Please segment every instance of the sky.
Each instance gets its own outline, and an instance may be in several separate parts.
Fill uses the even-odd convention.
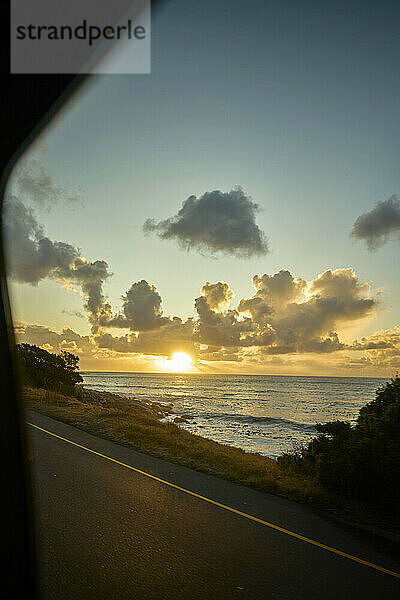
[[[391,376],[400,366],[400,301],[399,254],[400,209],[396,194],[400,193],[399,147],[400,143],[398,4],[393,2],[246,2],[185,2],[176,0],[163,4],[152,15],[152,74],[91,76],[27,151],[10,177],[5,222],[8,229],[9,281],[18,340],[43,346],[50,351],[70,350],[80,355],[83,370],[164,371],[173,352],[185,352],[193,358],[193,372],[228,372],[355,376]]]

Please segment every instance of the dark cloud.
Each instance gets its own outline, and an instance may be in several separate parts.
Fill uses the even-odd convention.
[[[105,279],[111,275],[106,262],[102,260],[91,262],[80,256],[80,250],[66,242],[54,241],[45,235],[43,227],[39,224],[32,208],[27,207],[20,199],[14,196],[6,196],[4,204],[4,223],[3,227],[9,276],[16,281],[37,285],[40,281],[46,278],[79,285],[86,299],[85,307],[88,313],[88,317],[95,331],[101,315],[110,311],[110,307],[106,301],[102,290]]]
[[[104,316],[110,314],[111,310],[111,305],[107,302],[103,292],[103,285],[106,279],[111,276],[108,268],[108,264],[103,260],[97,260],[93,262],[88,262],[85,258],[79,257],[74,260],[71,266],[62,273],[62,279],[80,285],[83,293],[86,299],[85,306],[89,321],[92,326],[92,332],[96,333],[99,327],[99,323]]]
[[[72,263],[79,255],[79,250],[68,243],[50,240],[44,233],[42,226],[38,223],[32,209],[27,207],[16,196],[9,196],[5,198],[3,213],[5,218],[3,227],[6,251],[10,276],[15,280],[35,285],[41,280],[48,277],[52,278],[63,277],[63,273],[69,269]]]
[[[125,316],[132,329],[136,331],[144,331],[158,328],[162,323],[161,297],[157,291],[155,285],[150,285],[144,280],[134,283],[123,298],[123,308]]]
[[[157,291],[155,286],[142,279],[142,280],[132,284],[130,288],[123,297],[122,313],[117,315],[105,314],[99,319],[99,324],[103,327],[128,328],[134,331],[144,331],[156,329],[168,323],[169,319],[162,316],[162,311],[161,307],[162,301],[161,297]]]
[[[156,329],[165,324],[168,320],[162,316],[162,311],[161,307],[162,301],[161,297],[157,291],[155,286],[142,279],[140,282],[133,283],[123,298],[123,310],[128,327],[135,331],[144,331]]]
[[[45,278],[57,280],[70,285],[79,285],[85,298],[85,307],[93,334],[98,334],[100,327],[122,327],[137,331],[143,331],[156,329],[170,320],[162,317],[161,298],[154,286],[150,285],[144,280],[134,283],[123,298],[123,314],[114,315],[112,309],[103,292],[104,283],[111,274],[107,262],[103,260],[88,261],[82,256],[79,249],[65,242],[54,241],[45,235],[44,229],[38,222],[34,211],[16,196],[8,195],[5,200],[4,213],[4,231],[10,277],[14,280],[35,285]],[[28,190],[33,198],[42,190],[43,195],[50,201],[51,194],[56,201],[57,190],[45,173],[39,170],[28,171],[20,169],[14,187],[28,195]]]
[[[354,223],[351,235],[366,242],[367,246],[370,251],[374,251],[385,243],[393,233],[400,231],[400,202],[396,195],[392,195],[388,200],[379,202],[376,205],[371,211],[360,215]]]
[[[263,255],[268,252],[268,246],[264,233],[260,230],[255,221],[255,216],[259,208],[243,191],[239,186],[228,192],[223,192],[218,190],[207,192],[197,199],[196,196],[190,196],[184,203],[176,215],[165,220],[157,222],[153,219],[148,219],[143,227],[145,233],[155,233],[162,239],[176,239],[181,248],[214,254],[219,253],[234,255],[240,258]]]

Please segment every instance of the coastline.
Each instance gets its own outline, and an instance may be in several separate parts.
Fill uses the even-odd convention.
[[[173,422],[164,420],[171,412],[172,406],[166,406],[160,403],[123,397],[113,393],[90,390],[81,387],[76,390],[76,396],[68,396],[48,390],[28,388],[23,391],[26,407],[79,428],[87,432],[142,452],[197,470],[218,476],[268,493],[277,494],[300,501],[307,502],[311,500],[322,507],[327,501],[326,495],[320,486],[314,482],[288,476],[278,465],[276,460],[256,453],[252,453],[190,433]]]
[[[179,426],[194,434],[253,453],[257,452],[274,459],[312,441],[317,435],[315,424],[341,420],[356,421],[359,411],[365,404],[374,399],[377,387],[383,382],[367,378],[356,380],[352,379],[269,376],[206,375],[164,374],[100,373],[90,374],[83,372],[83,386],[87,389],[106,391],[124,396],[173,404],[173,415],[168,415],[168,421],[186,416],[186,422],[180,421]]]
[[[275,459],[210,440],[189,432],[168,419],[173,407],[154,401],[123,397],[110,392],[100,392],[79,387],[73,397],[43,389],[25,388],[23,394],[26,408],[33,410],[97,436],[138,451],[255,489],[309,505],[331,516],[394,531],[399,531],[398,523],[394,524],[392,515],[384,516],[369,507],[354,505],[346,505],[330,494],[314,479],[302,477],[280,466]]]

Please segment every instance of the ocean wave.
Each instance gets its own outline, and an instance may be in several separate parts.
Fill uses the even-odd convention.
[[[289,428],[299,430],[315,431],[315,425],[297,422],[288,419],[263,416],[246,415],[223,413],[219,413],[215,414],[206,414],[207,421],[212,419],[219,420],[252,424],[262,424],[262,423],[274,425],[283,425]]]

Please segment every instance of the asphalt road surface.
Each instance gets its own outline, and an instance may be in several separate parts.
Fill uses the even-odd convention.
[[[302,599],[400,599],[400,578],[379,568],[399,573],[400,568],[393,541],[336,521],[298,504],[271,495],[267,495],[142,454],[100,439],[36,413],[29,413],[29,422],[41,429],[28,425],[36,498],[39,562],[42,598],[67,600],[130,600],[255,599],[281,600]],[[358,559],[376,566],[361,564]]]

